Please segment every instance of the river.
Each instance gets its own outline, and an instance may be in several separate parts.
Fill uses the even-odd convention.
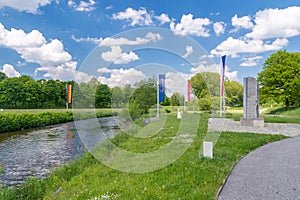
[[[0,164],[3,168],[3,172],[0,176],[0,185],[5,186],[17,186],[23,183],[27,177],[36,177],[43,178],[55,168],[63,164],[67,164],[72,160],[80,157],[86,150],[77,132],[74,121],[62,124],[49,126],[43,128],[26,130],[22,131],[5,133],[0,134]],[[90,140],[93,140],[93,137],[97,137],[97,128],[91,129],[91,127],[98,127],[96,126],[106,127],[109,132],[108,135],[113,136],[117,130],[114,117],[106,117],[102,118],[99,118],[97,122],[95,119],[80,121],[81,127],[88,126],[89,131],[87,134]]]

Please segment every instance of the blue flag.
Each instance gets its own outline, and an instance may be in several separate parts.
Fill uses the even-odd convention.
[[[159,94],[158,92],[159,96],[159,102],[164,102],[165,90],[165,76],[164,74],[160,74],[159,77],[159,83],[158,87],[159,91],[158,90]]]

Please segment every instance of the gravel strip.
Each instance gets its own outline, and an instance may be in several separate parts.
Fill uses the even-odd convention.
[[[276,134],[288,136],[292,137],[300,135],[300,124],[282,123],[265,123],[265,125],[263,128],[259,127],[245,126],[241,126],[239,121],[234,121],[233,119],[223,118],[210,118],[208,122],[208,131],[210,132],[214,131],[223,132],[246,132],[250,133],[269,134]]]

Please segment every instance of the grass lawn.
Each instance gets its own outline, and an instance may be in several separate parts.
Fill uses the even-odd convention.
[[[56,170],[46,179],[41,181],[36,179],[31,179],[18,189],[5,189],[0,196],[0,199],[62,199],[147,199],[205,199],[203,200],[215,199],[216,195],[226,176],[230,173],[233,166],[242,156],[263,145],[271,142],[280,140],[286,137],[278,135],[270,135],[226,132],[221,134],[214,148],[214,159],[199,158],[199,151],[202,147],[203,138],[208,134],[215,134],[213,133],[207,133],[207,126],[208,114],[201,114],[198,129],[191,145],[183,155],[171,164],[155,171],[146,173],[133,173],[123,172],[110,168],[103,164],[98,162],[94,157],[87,153],[81,158],[71,163]],[[180,128],[176,115],[172,113],[167,115],[167,122],[162,130],[155,135],[148,138],[137,138],[122,134],[117,135],[112,142],[122,148],[134,152],[149,152],[157,150],[172,140]],[[113,154],[116,152],[109,152]]]

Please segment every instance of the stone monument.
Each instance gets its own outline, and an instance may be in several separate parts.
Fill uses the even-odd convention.
[[[243,110],[244,114],[242,119],[241,117],[240,121],[242,126],[249,126],[264,127],[264,120],[263,118],[259,118],[259,86],[255,78],[251,77],[247,77],[245,78],[244,79],[244,91],[243,106]]]

